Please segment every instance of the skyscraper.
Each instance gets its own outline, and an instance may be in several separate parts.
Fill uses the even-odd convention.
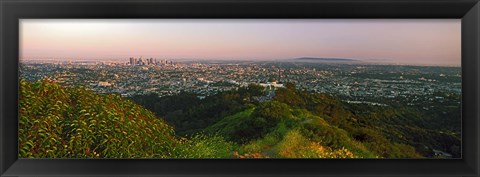
[[[144,62],[143,57],[142,55],[139,59],[138,64],[139,65],[144,65]]]
[[[134,58],[132,57],[130,57],[129,63],[130,65],[134,65],[135,63]]]

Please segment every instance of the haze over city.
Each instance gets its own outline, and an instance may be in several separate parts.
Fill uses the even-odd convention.
[[[173,60],[185,59],[200,60],[212,59],[217,60],[274,60],[304,57],[339,58],[349,58],[367,62],[415,65],[436,65],[461,66],[461,21],[457,19],[411,19],[407,20],[377,19],[362,20],[352,19],[279,20],[263,19],[248,20],[180,19],[132,20],[80,19],[76,20],[46,19],[21,19],[20,24],[20,60],[52,59],[67,60],[96,60],[113,59],[126,61],[131,57],[139,56]]]

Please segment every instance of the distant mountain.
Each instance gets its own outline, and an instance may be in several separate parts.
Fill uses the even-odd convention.
[[[303,61],[319,61],[336,62],[354,62],[359,61],[354,59],[340,58],[323,58],[307,57],[302,57],[300,58],[295,58],[292,60]]]

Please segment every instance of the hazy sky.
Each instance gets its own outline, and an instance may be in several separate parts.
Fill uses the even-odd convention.
[[[127,59],[131,57],[151,57],[165,59],[282,59],[302,57],[349,58],[370,61],[385,61],[402,64],[453,65],[459,66],[461,58],[461,21],[457,19],[417,19],[401,20],[385,19],[381,20],[333,19],[293,20],[273,20],[269,19],[241,20],[230,19],[226,20],[167,19],[149,20],[144,19],[102,20],[78,20],[70,19],[66,20],[52,19],[21,19],[20,24],[20,59]]]

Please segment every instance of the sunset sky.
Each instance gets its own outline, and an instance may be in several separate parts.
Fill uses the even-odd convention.
[[[457,19],[423,19],[401,20],[386,19],[378,20],[337,19],[285,20],[258,19],[246,20],[231,19],[227,20],[167,19],[148,20],[144,19],[103,20],[47,19],[21,19],[20,24],[20,60],[47,59],[123,59],[127,61],[129,57],[149,57],[172,60],[179,59],[228,59],[261,60],[284,59],[302,57],[349,58],[373,62],[383,62],[401,64],[440,65],[449,65],[460,66],[461,50],[461,21]]]

